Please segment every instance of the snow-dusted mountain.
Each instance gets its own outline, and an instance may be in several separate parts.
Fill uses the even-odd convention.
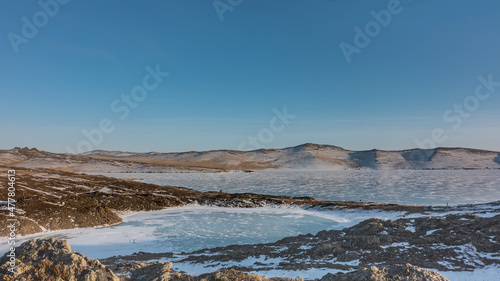
[[[262,149],[250,151],[218,150],[199,152],[195,151],[176,153],[160,153],[156,152],[140,153],[101,150],[89,152],[78,155],[50,153],[34,149],[18,148],[0,151],[0,165],[11,165],[25,167],[37,167],[56,168],[73,171],[92,172],[174,172],[240,170],[249,170],[273,168],[281,168],[330,169],[334,170],[355,169],[500,169],[500,152],[463,148],[408,149],[410,150],[390,151],[379,150],[357,151],[348,150],[335,146],[306,143],[302,145],[280,149]]]

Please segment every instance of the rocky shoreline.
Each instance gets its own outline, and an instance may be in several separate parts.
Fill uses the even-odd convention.
[[[193,276],[173,270],[171,262],[132,263],[127,274],[115,275],[112,270],[105,266],[98,260],[90,259],[72,250],[68,242],[63,240],[49,239],[34,239],[20,245],[17,250],[17,258],[13,261],[16,265],[14,275],[10,270],[9,262],[12,262],[5,253],[0,260],[0,279],[7,281],[39,281],[53,280],[76,281],[190,281],[194,280],[207,281],[303,281],[302,277],[290,278],[270,278],[256,274],[247,273],[236,269],[223,269],[197,276]],[[346,273],[327,274],[316,281],[367,280],[413,280],[444,281],[448,280],[436,272],[416,267],[409,264],[397,264],[386,267],[374,266]]]

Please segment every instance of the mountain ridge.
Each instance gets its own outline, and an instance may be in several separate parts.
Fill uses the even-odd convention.
[[[118,151],[102,150],[94,150],[78,154],[70,154],[73,155],[90,155],[102,153],[118,153],[141,154],[175,154],[198,153],[221,152],[233,152],[237,153],[256,152],[266,152],[282,150],[302,148],[331,148],[338,149],[343,151],[362,152],[374,151],[387,152],[400,152],[416,150],[456,150],[461,149],[478,152],[489,152],[500,153],[500,151],[491,150],[474,148],[462,147],[447,147],[425,148],[418,148],[396,149],[380,149],[376,148],[360,150],[356,150],[346,149],[342,147],[333,145],[325,144],[306,143],[294,146],[289,146],[282,148],[263,148],[251,150],[242,150],[222,149],[200,150],[179,151],[175,152],[160,152],[156,151],[142,152]],[[35,148],[31,148],[39,151],[43,151]]]
[[[259,149],[248,151],[229,150],[225,149],[204,151],[170,152],[166,153],[156,152],[135,152],[96,150],[79,154],[55,153],[33,149],[17,147],[9,150],[0,150],[0,165],[9,165],[30,168],[53,168],[70,171],[87,172],[216,172],[232,170],[258,170],[274,168],[342,170],[363,169],[381,170],[404,169],[411,170],[434,169],[500,169],[500,152],[479,149],[460,147],[441,147],[429,149],[423,149],[383,150],[377,149],[354,151],[331,145],[307,143],[301,145],[276,149]]]

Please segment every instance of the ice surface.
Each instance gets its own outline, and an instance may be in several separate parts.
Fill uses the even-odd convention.
[[[439,230],[440,229],[432,229],[434,230],[430,230],[426,232],[425,236],[430,235],[435,232]]]
[[[415,232],[416,230],[414,226],[408,226],[407,228],[406,226],[406,230],[411,232]]]
[[[476,269],[473,271],[438,271],[434,269],[429,269],[436,271],[448,279],[454,281],[496,281],[500,280],[500,266],[491,265],[480,269]]]
[[[484,203],[500,200],[500,170],[369,170],[348,170],[344,171],[320,170],[267,170],[250,173],[239,172],[219,173],[150,173],[142,174],[115,173],[103,175],[121,178],[139,178],[148,183],[187,187],[202,191],[210,190],[239,193],[247,192],[277,195],[302,196],[308,196],[318,199],[329,200],[370,201],[382,203],[393,203],[415,205],[451,205],[475,203]]]
[[[35,235],[21,237],[17,240],[18,245],[31,238],[50,237],[68,240],[73,250],[77,251],[91,258],[104,258],[116,255],[128,255],[139,251],[156,253],[165,252],[172,252],[176,253],[192,251],[210,247],[225,246],[233,244],[250,244],[274,242],[285,237],[308,233],[315,234],[321,230],[338,229],[351,226],[363,220],[373,217],[378,217],[382,219],[394,219],[404,213],[397,212],[384,212],[357,210],[335,211],[328,211],[306,210],[300,208],[284,207],[238,208],[227,208],[203,206],[187,206],[157,211],[136,213],[123,216],[124,222],[115,226],[58,231]],[[7,243],[0,242],[0,252],[7,252]]]

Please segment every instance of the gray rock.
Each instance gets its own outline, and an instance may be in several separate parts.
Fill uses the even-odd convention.
[[[294,279],[286,278],[269,278],[255,274],[251,274],[232,269],[226,269],[207,274],[205,274],[195,277],[179,273],[172,270],[172,263],[154,262],[136,270],[132,274],[130,281],[190,281],[194,280],[205,281],[234,281],[238,280],[253,281],[304,281],[299,277]]]
[[[328,274],[322,277],[319,281],[395,281],[399,280],[404,281],[449,281],[445,277],[433,271],[428,270],[412,266],[411,264],[406,264],[404,265],[392,265],[388,267],[383,267],[379,268],[374,266],[347,273]]]
[[[108,269],[102,265],[99,261],[88,258],[79,253],[72,251],[67,241],[52,239],[33,239],[24,243],[16,248],[16,264],[17,274],[14,278],[8,270],[9,269],[7,253],[0,259],[0,280],[14,280],[23,281],[28,280],[85,281],[118,281],[119,279]]]
[[[359,254],[358,254],[354,252],[349,252],[347,253],[346,253],[338,255],[337,260],[340,262],[347,262],[359,259],[360,258]]]

